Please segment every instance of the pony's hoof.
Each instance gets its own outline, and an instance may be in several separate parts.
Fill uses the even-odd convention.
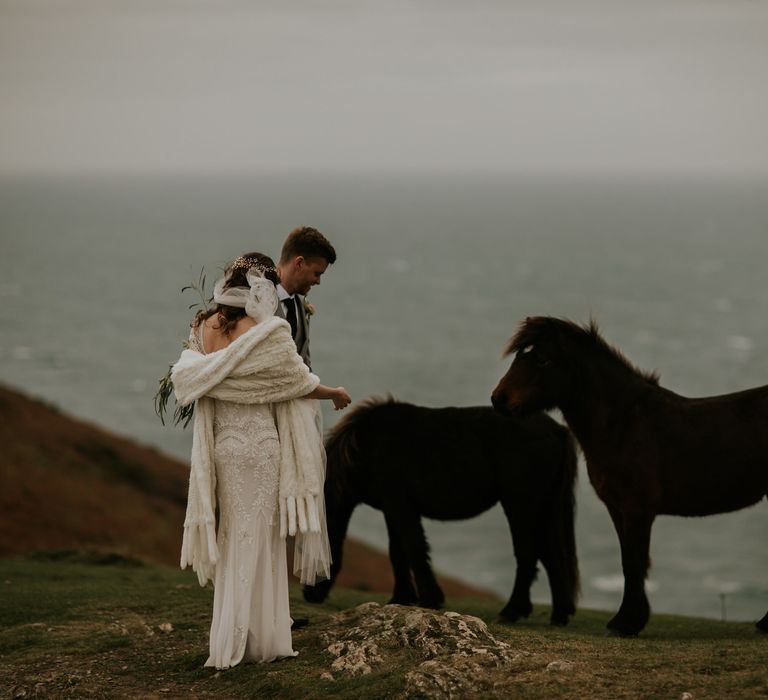
[[[528,618],[533,610],[532,606],[529,602],[528,604],[512,605],[508,605],[500,611],[499,616],[504,621],[510,623],[514,623],[523,618]]]
[[[438,610],[442,608],[445,600],[445,597],[441,589],[435,587],[435,589],[423,591],[419,591],[418,606],[425,608]]]
[[[648,622],[649,618],[649,614],[628,614],[620,610],[616,615],[607,622],[608,635],[618,637],[636,637],[644,629]]]
[[[418,596],[415,589],[409,586],[395,586],[391,598],[388,602],[388,604],[394,604],[406,606],[415,606],[418,602]]]
[[[391,605],[412,606],[416,606],[416,601],[405,599],[399,599],[394,597],[388,601],[387,604]]]
[[[305,586],[303,590],[304,601],[315,604],[321,604],[327,599],[327,592],[319,590],[315,587]]]

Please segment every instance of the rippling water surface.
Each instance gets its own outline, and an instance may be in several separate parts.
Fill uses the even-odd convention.
[[[227,259],[252,248],[277,255],[285,234],[297,224],[312,224],[328,234],[340,256],[311,297],[318,309],[312,325],[313,365],[326,383],[346,385],[355,398],[390,392],[401,399],[433,406],[483,404],[507,365],[499,356],[516,323],[526,315],[545,314],[599,322],[605,336],[641,367],[660,370],[663,385],[686,395],[712,395],[768,383],[768,182],[761,180],[578,180],[473,176],[357,176],[324,177],[132,178],[3,180],[0,184],[0,379],[59,405],[63,409],[187,459],[191,433],[160,426],[151,407],[157,379],[178,352],[194,297],[178,293],[205,266],[212,278]],[[720,617],[724,599],[729,619],[758,619],[768,605],[768,503],[744,511],[703,519],[659,518],[654,530],[649,588],[653,610]],[[497,507],[480,518],[461,523],[426,523],[437,568],[508,595],[515,569],[506,522]],[[605,510],[581,470],[577,527],[584,605],[613,609],[620,599],[622,583],[617,540]],[[387,543],[382,517],[363,506],[354,515],[350,532],[381,547]],[[544,575],[536,585],[536,599],[548,600]],[[325,418],[330,427],[337,417],[330,411]]]

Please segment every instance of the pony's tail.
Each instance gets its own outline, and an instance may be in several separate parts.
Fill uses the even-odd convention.
[[[567,597],[568,614],[573,615],[576,610],[576,602],[580,593],[580,580],[575,535],[575,518],[576,512],[575,489],[578,467],[578,460],[575,442],[569,430],[563,427],[563,436],[564,452],[559,481],[556,486],[552,504],[550,540],[549,544],[551,555],[558,558],[561,563]]]

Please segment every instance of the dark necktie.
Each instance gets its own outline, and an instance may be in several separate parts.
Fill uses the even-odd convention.
[[[286,320],[290,323],[292,337],[295,339],[297,334],[297,320],[295,298],[289,297],[283,301],[286,307]]]

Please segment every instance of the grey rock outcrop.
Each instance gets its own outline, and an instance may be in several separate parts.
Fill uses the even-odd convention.
[[[483,621],[476,617],[411,607],[367,603],[335,615],[328,629],[322,636],[328,652],[333,658],[330,671],[336,675],[364,675],[376,670],[385,670],[388,662],[397,663],[395,658],[405,650],[424,658],[417,667],[405,675],[405,698],[459,698],[480,694],[493,689],[495,672],[508,666],[525,654],[513,651],[508,644],[495,638]]]

